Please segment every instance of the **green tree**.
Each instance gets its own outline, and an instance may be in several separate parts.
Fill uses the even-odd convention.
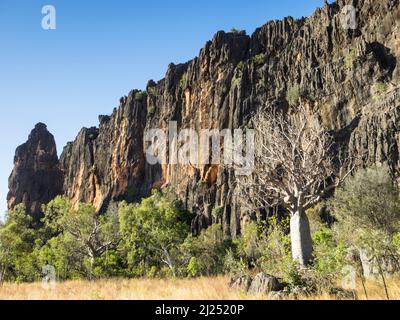
[[[33,221],[32,217],[26,214],[25,206],[20,205],[8,212],[5,223],[0,229],[0,282],[6,279],[20,281],[34,281],[38,275],[38,271],[32,253],[36,244],[36,232],[32,225]]]
[[[159,193],[156,193],[152,196],[144,200],[139,204],[128,204],[124,202],[120,204],[119,211],[121,232],[123,239],[121,247],[133,274],[142,276],[145,275],[147,270],[154,266],[161,270],[161,265],[166,265],[169,269],[172,275],[176,275],[176,266],[175,259],[179,245],[184,241],[190,231],[187,212],[180,210],[176,204],[169,200]]]
[[[89,204],[79,204],[75,210],[69,200],[63,197],[58,197],[44,207],[45,216],[43,219],[46,235],[53,236],[44,247],[42,251],[42,257],[52,257],[51,261],[56,261],[56,264],[63,270],[77,271],[82,269],[86,264],[91,276],[96,260],[108,251],[116,249],[120,241],[119,228],[119,219],[117,211],[109,211],[104,215],[98,214],[93,206]]]
[[[56,271],[56,275],[59,280],[76,279],[84,277],[87,271],[84,264],[85,252],[83,247],[71,234],[67,233],[62,233],[57,236],[52,238],[42,247],[38,251],[38,258],[41,265],[52,265]]]

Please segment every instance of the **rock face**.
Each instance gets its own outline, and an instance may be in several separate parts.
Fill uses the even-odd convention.
[[[193,234],[213,223],[221,223],[227,236],[235,237],[240,231],[242,223],[248,219],[234,195],[235,178],[233,172],[218,165],[185,166],[177,165],[150,165],[145,161],[143,134],[148,129],[167,129],[169,121],[177,121],[178,128],[211,129],[236,129],[245,125],[253,113],[267,106],[285,110],[290,109],[287,94],[291,88],[298,88],[299,94],[298,104],[302,104],[310,114],[315,112],[325,127],[333,132],[343,150],[349,154],[358,166],[386,161],[394,170],[400,167],[399,158],[400,136],[399,128],[400,46],[400,0],[357,0],[349,1],[339,0],[316,10],[311,17],[298,20],[290,18],[269,22],[248,36],[243,32],[227,33],[220,31],[204,47],[197,58],[184,64],[169,66],[165,78],[157,83],[149,81],[146,94],[135,91],[120,99],[120,106],[109,116],[101,116],[99,128],[82,129],[75,141],[66,146],[60,160],[59,166],[64,176],[62,192],[76,202],[83,201],[93,203],[99,211],[104,209],[109,201],[125,198],[138,198],[149,193],[152,188],[170,187],[195,215],[192,226]],[[356,8],[357,25],[355,30],[343,28],[342,12],[348,3]],[[24,190],[14,182],[11,186],[10,207],[22,201],[22,193],[31,200],[36,190]]]
[[[242,277],[232,278],[229,285],[232,289],[234,289],[239,290],[247,293],[248,292],[253,280],[250,276],[240,276]]]
[[[41,205],[48,202],[58,195],[62,193],[62,185],[63,177],[58,165],[58,159],[54,137],[48,131],[45,124],[38,123],[30,134],[27,142],[17,148],[14,160],[14,168],[9,179],[9,191],[7,199],[9,209],[13,208],[17,204],[24,204],[27,210],[36,220],[40,218],[41,212]]]
[[[82,129],[74,142],[66,145],[60,158],[60,167],[64,174],[64,193],[75,203],[82,201],[92,203],[99,211],[107,206],[110,200],[118,200],[124,196],[139,197],[145,173],[145,160],[143,148],[143,135],[147,111],[144,98],[136,91],[132,91],[128,97],[121,99],[121,104],[119,108],[115,109],[111,116],[99,116],[100,124],[99,128]]]
[[[248,291],[251,294],[255,295],[266,294],[266,295],[272,292],[277,292],[283,290],[285,286],[280,279],[263,273],[259,273],[261,274],[256,275],[251,284]]]

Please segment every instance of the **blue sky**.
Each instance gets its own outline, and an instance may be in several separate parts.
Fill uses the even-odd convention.
[[[255,29],[272,19],[278,19],[288,16],[298,17],[310,15],[318,6],[322,6],[324,0],[213,0],[193,1],[170,0],[137,1],[119,0],[84,1],[72,0],[0,0],[0,129],[1,133],[0,156],[0,216],[6,209],[7,180],[12,168],[15,148],[26,140],[29,133],[37,122],[44,122],[55,136],[59,154],[67,141],[73,140],[81,127],[97,125],[97,115],[108,114],[118,105],[119,98],[135,88],[143,89],[149,79],[160,80],[164,75],[168,64],[184,62],[198,55],[200,48],[219,30],[229,31],[232,27],[252,33]],[[44,31],[41,27],[42,14],[41,10],[44,5],[54,5],[57,13],[57,30]]]

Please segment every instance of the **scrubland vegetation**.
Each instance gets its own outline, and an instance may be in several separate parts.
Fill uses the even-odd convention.
[[[332,138],[315,120],[310,127],[304,111],[298,117],[288,120],[280,113],[273,117],[260,115],[253,124],[257,134],[256,166],[251,174],[237,179],[237,189],[244,204],[242,215],[247,217],[241,225],[241,236],[234,238],[229,237],[225,224],[213,224],[196,237],[191,234],[192,212],[187,212],[171,190],[156,191],[138,203],[128,194],[127,201],[111,202],[105,213],[98,213],[92,205],[83,203],[74,206],[69,199],[59,196],[43,207],[43,218],[35,221],[20,204],[8,213],[6,221],[0,228],[0,283],[6,283],[1,292],[15,289],[11,283],[34,283],[42,280],[64,282],[60,290],[75,283],[79,286],[87,279],[89,287],[101,287],[106,279],[131,286],[148,279],[150,287],[158,281],[168,287],[192,285],[202,285],[208,281],[203,277],[219,277],[212,287],[224,279],[226,290],[221,290],[220,295],[233,296],[279,290],[280,299],[323,297],[360,298],[359,289],[361,284],[364,298],[369,298],[374,294],[369,291],[371,277],[380,282],[381,291],[387,299],[397,297],[397,289],[390,286],[400,269],[400,200],[396,174],[386,166],[373,167],[355,172],[351,170],[337,170],[338,162],[329,151],[335,147]],[[275,288],[254,289],[253,285],[260,274],[274,276]],[[217,206],[212,210],[213,222],[221,221],[222,208]],[[92,289],[101,291],[101,296],[110,296],[101,289]],[[350,163],[340,162],[341,169]],[[116,279],[132,279],[128,283]],[[163,294],[155,290],[154,296]],[[348,171],[342,176],[338,171]],[[232,293],[233,287],[240,292]]]
[[[190,236],[190,213],[181,209],[181,205],[168,192],[162,193],[156,192],[139,204],[113,203],[105,214],[99,215],[91,205],[82,204],[75,209],[67,198],[59,197],[44,207],[44,217],[39,224],[26,215],[23,207],[18,207],[8,213],[7,220],[0,230],[0,270],[3,284],[0,290],[0,298],[80,298],[84,299],[145,298],[174,298],[229,299],[256,298],[228,287],[228,276],[237,277],[264,272],[281,278],[288,288],[302,286],[309,289],[309,293],[300,298],[330,298],[333,289],[341,286],[345,267],[352,266],[356,272],[356,298],[399,298],[399,289],[396,277],[400,255],[400,204],[398,190],[386,167],[374,168],[359,171],[337,190],[333,198],[307,211],[311,221],[314,258],[307,270],[300,269],[291,256],[288,218],[282,213],[262,221],[261,216],[245,225],[241,237],[236,239],[226,238],[221,226],[217,224],[210,227],[197,237]],[[58,283],[56,289],[48,291],[41,289],[42,268],[45,264],[54,266]],[[360,256],[368,257],[371,270],[375,270],[375,280],[366,280]]]

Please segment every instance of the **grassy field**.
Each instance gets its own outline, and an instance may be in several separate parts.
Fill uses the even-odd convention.
[[[258,296],[249,296],[241,292],[229,288],[227,277],[216,277],[218,278],[183,279],[177,280],[171,279],[163,280],[157,279],[153,280],[145,279],[126,280],[122,279],[102,280],[90,282],[88,281],[71,281],[59,283],[52,289],[44,289],[40,283],[28,284],[3,284],[0,288],[0,300],[237,300],[266,299],[266,297]],[[378,282],[370,281],[367,285],[368,294],[370,299],[385,299],[385,294],[382,285]],[[400,299],[400,280],[393,280],[389,282],[389,293],[391,299]],[[323,296],[311,297],[304,297],[304,299],[311,300],[329,300],[334,298],[327,295]],[[358,299],[364,300],[365,296],[361,287],[357,291],[358,295]]]

